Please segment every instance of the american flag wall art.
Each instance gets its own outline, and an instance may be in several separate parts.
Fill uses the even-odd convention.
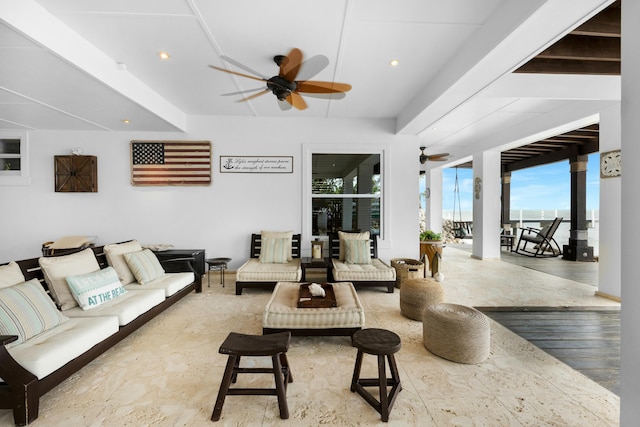
[[[131,142],[131,183],[135,186],[169,186],[192,185],[211,185],[211,141],[135,141]]]

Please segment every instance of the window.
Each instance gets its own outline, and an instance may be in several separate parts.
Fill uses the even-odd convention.
[[[352,230],[369,231],[380,240],[384,239],[384,181],[383,177],[384,149],[373,148],[362,151],[348,149],[344,152],[333,150],[329,152],[319,149],[308,149],[307,157],[309,168],[305,176],[305,197],[308,202],[307,208],[303,210],[303,226],[309,237],[321,237],[340,230]]]
[[[26,135],[13,135],[0,133],[0,185],[13,185],[28,184],[27,140]]]

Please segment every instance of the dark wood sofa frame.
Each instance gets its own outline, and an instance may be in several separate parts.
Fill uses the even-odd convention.
[[[389,281],[356,281],[350,280],[356,288],[366,286],[370,287],[375,286],[385,286],[387,289],[387,293],[393,293],[395,288],[395,280]],[[339,238],[337,233],[329,233],[329,256],[333,259],[339,259]],[[370,244],[371,258],[377,258],[378,256],[376,236],[371,235]],[[329,275],[328,280],[334,283],[335,279],[333,276],[333,265],[329,268],[328,275]]]
[[[241,295],[244,288],[258,288],[262,289],[273,290],[277,282],[275,281],[236,281],[236,295]],[[251,237],[250,258],[259,258],[261,247],[261,234],[252,233]],[[293,234],[292,239],[292,258],[301,258],[301,234]]]
[[[196,273],[193,267],[193,258],[182,257],[160,261],[167,271],[192,271],[195,275],[194,282],[135,319],[128,324],[120,327],[119,331],[93,347],[81,355],[40,380],[30,372],[25,369],[14,360],[4,346],[16,340],[17,336],[0,336],[0,376],[3,380],[0,384],[0,409],[13,409],[14,423],[21,426],[31,423],[38,417],[39,405],[39,398],[93,360],[172,305],[192,291],[201,292],[202,288],[202,277]],[[36,277],[45,289],[49,291],[38,263],[38,258],[16,261],[20,267],[27,281]],[[103,246],[92,248],[101,268],[107,267],[106,257],[103,251]]]

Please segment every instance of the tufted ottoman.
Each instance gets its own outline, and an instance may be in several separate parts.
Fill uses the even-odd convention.
[[[490,325],[486,316],[477,310],[473,308],[455,304],[442,303],[428,306],[423,312],[423,336],[424,346],[431,352],[441,357],[458,363],[473,364],[482,362],[490,353]]]
[[[299,336],[316,335],[339,336],[349,336],[363,327],[365,322],[364,311],[353,284],[349,282],[332,283],[336,301],[336,307],[326,308],[298,308],[298,302],[300,283],[292,282],[278,282],[263,312],[263,333],[272,333],[284,331],[290,331],[292,335]]]
[[[418,278],[403,281],[400,290],[400,307],[402,315],[414,320],[422,321],[423,312],[427,306],[444,302],[444,291],[440,283],[430,278]]]

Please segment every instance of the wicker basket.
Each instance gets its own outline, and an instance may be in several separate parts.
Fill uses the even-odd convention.
[[[411,279],[415,279],[424,278],[424,263],[418,260],[403,258],[395,258],[391,260],[391,266],[395,268],[396,272],[396,278],[395,287],[400,288],[403,281]]]

